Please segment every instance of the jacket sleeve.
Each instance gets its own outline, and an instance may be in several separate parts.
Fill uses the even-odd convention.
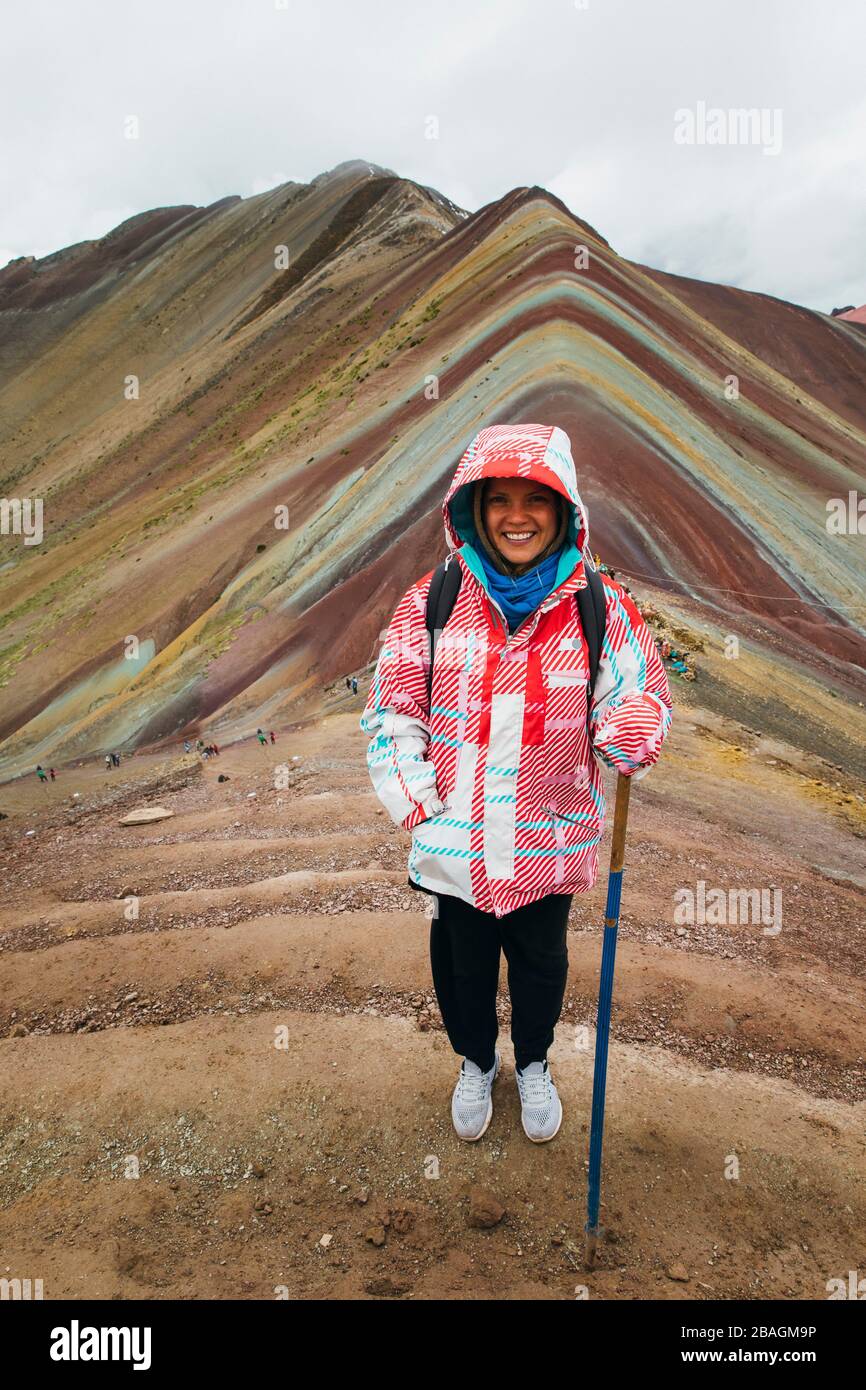
[[[606,764],[626,776],[637,774],[638,781],[656,762],[671,722],[672,702],[667,676],[653,633],[621,586],[605,576],[606,610],[606,627],[590,716],[590,727],[594,749]]]
[[[435,766],[427,757],[429,745],[429,710],[427,690],[427,672],[429,664],[429,641],[424,614],[432,571],[403,595],[385,635],[359,727],[371,736],[367,750],[367,763],[374,790],[395,823],[408,830],[445,808],[437,792]]]

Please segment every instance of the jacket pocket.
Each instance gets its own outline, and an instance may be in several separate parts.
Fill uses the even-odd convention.
[[[557,671],[547,671],[545,678],[547,684],[552,687],[581,685],[586,683],[586,678],[583,672],[579,670],[561,670]]]
[[[600,816],[597,810],[592,804],[576,806],[570,809],[565,808],[555,804],[551,808],[552,814],[558,819],[566,824],[587,827],[593,830],[598,831],[600,824]]]
[[[563,804],[562,798],[572,796],[575,779],[585,789],[586,777],[584,765],[588,762],[589,753],[586,734],[587,694],[587,672],[579,653],[575,650],[570,661],[564,651],[555,653],[553,669],[545,669],[543,677],[546,692],[543,746],[540,763],[542,802],[550,807],[572,808]]]
[[[601,839],[602,827],[600,816],[595,807],[591,805],[583,810],[563,810],[553,807],[550,813],[553,819],[558,840],[573,849],[595,845]]]

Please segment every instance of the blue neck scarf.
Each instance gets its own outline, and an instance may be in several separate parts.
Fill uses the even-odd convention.
[[[509,632],[513,632],[528,615],[534,612],[554,587],[562,548],[553,552],[537,566],[532,567],[519,577],[504,574],[495,568],[492,560],[480,542],[474,549],[482,564],[488,581],[489,590],[508,620]]]

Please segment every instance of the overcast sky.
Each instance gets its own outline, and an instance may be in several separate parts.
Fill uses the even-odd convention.
[[[266,0],[33,0],[4,10],[0,58],[0,265],[21,254],[40,255],[102,234],[137,212],[170,204],[207,204],[228,194],[250,195],[290,179],[305,181],[349,158],[368,160],[435,188],[471,212],[517,185],[544,185],[626,256],[674,272],[763,291],[822,310],[866,301],[866,9],[861,0],[723,0]],[[764,113],[764,127],[746,144],[726,113],[753,108]],[[725,112],[726,143],[708,143],[700,110]],[[125,139],[124,121],[138,118],[139,139]]]

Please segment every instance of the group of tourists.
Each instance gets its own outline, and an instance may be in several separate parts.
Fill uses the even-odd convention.
[[[200,738],[196,740],[196,752],[200,754],[204,759],[214,756],[219,756],[219,749],[215,742],[207,744]],[[185,739],[183,745],[185,754],[192,752],[192,745],[190,739]]]

